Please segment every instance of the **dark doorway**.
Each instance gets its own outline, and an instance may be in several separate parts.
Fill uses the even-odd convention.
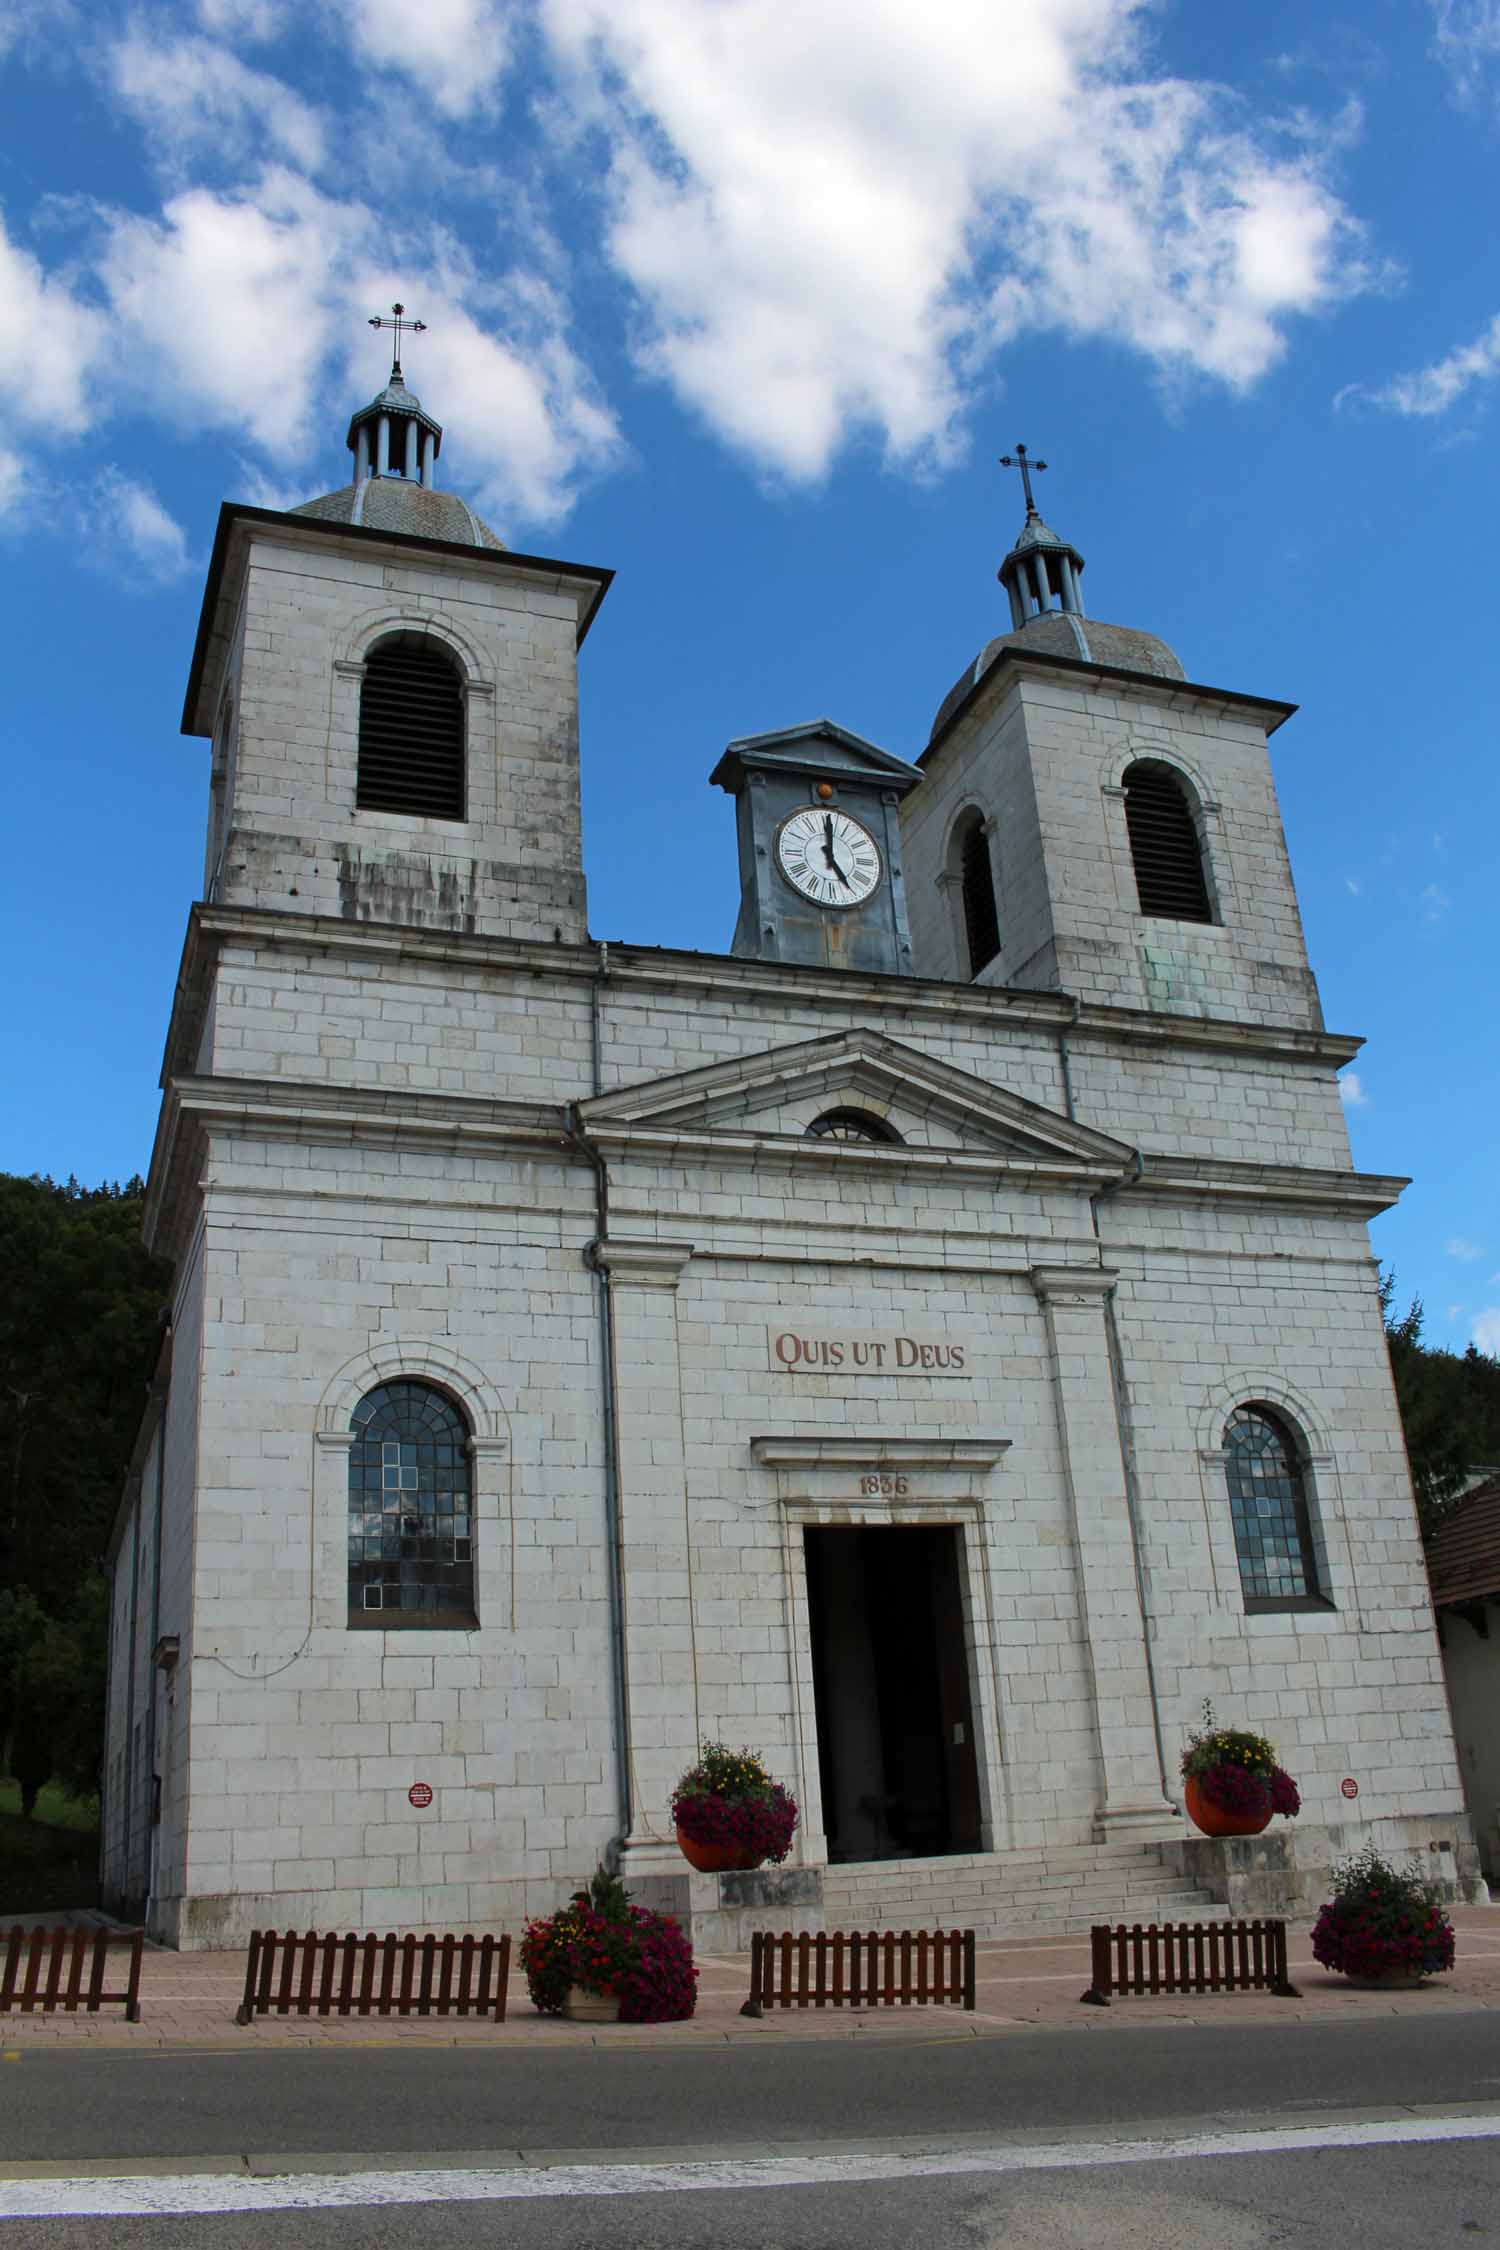
[[[979,1849],[979,1794],[960,1578],[960,1530],[947,1527],[806,1529],[805,1540],[821,1788],[831,1861],[931,1856]]]

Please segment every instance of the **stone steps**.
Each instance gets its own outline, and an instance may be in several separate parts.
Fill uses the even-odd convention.
[[[1206,1921],[1225,1918],[1228,1910],[1187,1877],[1170,1874],[1148,1844],[1136,1842],[987,1855],[845,1864],[828,1869],[824,1885],[824,1909],[827,1928],[973,1927],[980,1936],[1074,1935],[1100,1922]]]

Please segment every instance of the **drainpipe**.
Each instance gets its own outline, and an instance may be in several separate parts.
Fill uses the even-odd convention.
[[[159,1835],[155,1766],[157,1737],[157,1708],[160,1686],[153,1655],[160,1641],[160,1604],[167,1390],[159,1393],[159,1417],[157,1426],[153,1558],[152,1610],[146,1720],[147,1724],[145,1771],[147,1824],[148,1828],[147,1888],[143,1921],[149,1926],[156,1884]]]
[[[130,1895],[135,1795],[131,1785],[134,1756],[134,1726],[140,1546],[140,1521],[142,1502],[141,1480],[136,1476],[134,1501],[131,1513],[130,1602],[127,1636],[123,1829],[121,1844],[121,1877],[119,1903],[128,1904]]]
[[[1140,1498],[1131,1413],[1117,1309],[1113,1290],[1104,1299],[1106,1341],[1120,1440],[1134,1579],[1143,1628],[1143,1643],[1153,1724],[1163,1796],[1170,1799],[1171,1793],[1152,1642],[1152,1617],[1148,1605],[1140,1523]],[[1109,1183],[1090,1198],[1090,1217],[1102,1264],[1103,1248],[1098,1205],[1125,1187],[1135,1185],[1144,1177],[1145,1165],[1139,1149],[1131,1151],[1130,1165],[1118,1180]]]
[[[1081,1001],[1076,994],[1071,996],[1072,1014],[1067,1024],[1058,1028],[1057,1040],[1066,1118],[1076,1123],[1076,1111],[1071,1071],[1071,1058],[1069,1034],[1078,1023],[1081,1013]]]
[[[611,1677],[620,1825],[615,1847],[624,1843],[633,1825],[630,1747],[629,1689],[625,1645],[624,1564],[618,1408],[617,1360],[610,1275],[598,1253],[609,1237],[609,1177],[604,1155],[586,1134],[577,1104],[568,1104],[564,1139],[594,1171],[596,1182],[596,1234],[584,1255],[597,1283],[605,1482],[604,1492],[610,1611]],[[609,973],[608,943],[599,942],[598,966],[591,984],[591,1082],[594,1095],[602,1092],[602,986]]]

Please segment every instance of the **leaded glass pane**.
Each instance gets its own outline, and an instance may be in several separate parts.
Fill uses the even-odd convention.
[[[1265,1408],[1246,1407],[1236,1410],[1225,1431],[1226,1481],[1244,1594],[1247,1602],[1291,1602],[1318,1596],[1310,1526],[1302,1478],[1291,1437]]]
[[[457,1409],[440,1391],[418,1382],[392,1382],[369,1392],[354,1411],[349,1473],[349,1612],[351,1620],[408,1626],[467,1626],[475,1623],[471,1542],[451,1535],[469,1529],[468,1432]]]

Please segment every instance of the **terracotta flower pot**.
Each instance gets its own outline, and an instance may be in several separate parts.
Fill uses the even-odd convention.
[[[750,1871],[762,1864],[762,1856],[735,1847],[702,1844],[689,1837],[679,1826],[675,1831],[678,1847],[691,1866],[698,1872],[708,1874],[732,1871]]]
[[[563,2004],[562,2013],[567,2020],[588,2023],[615,2022],[619,2020],[621,2002],[617,1994],[606,1995],[593,1992],[579,1985],[569,1985]]]
[[[1223,1809],[1205,1798],[1197,1775],[1185,1777],[1185,1804],[1188,1815],[1198,1829],[1207,1836],[1218,1838],[1259,1834],[1266,1828],[1272,1816],[1269,1804],[1263,1813],[1250,1814]]]

